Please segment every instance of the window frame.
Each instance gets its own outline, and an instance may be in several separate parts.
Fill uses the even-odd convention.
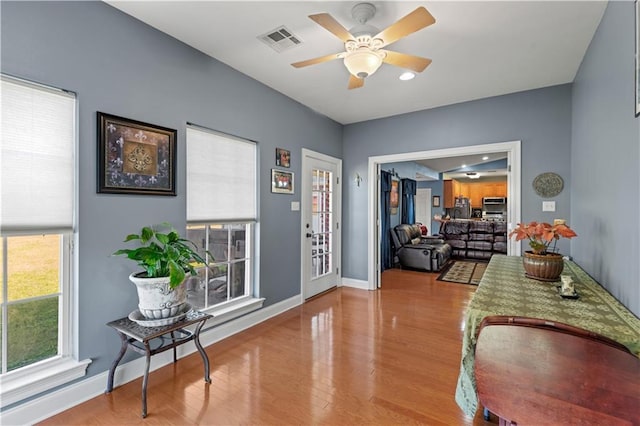
[[[0,406],[4,408],[36,395],[84,376],[91,359],[78,360],[78,316],[76,290],[78,286],[77,279],[78,252],[74,249],[79,238],[76,229],[76,221],[78,205],[78,159],[79,137],[78,120],[79,114],[77,94],[74,92],[30,81],[0,73],[1,78],[14,83],[49,92],[57,93],[73,99],[73,127],[72,158],[73,188],[71,197],[72,207],[71,230],[51,229],[36,229],[13,230],[0,235],[0,244],[4,245],[2,251],[3,273],[0,283],[3,294],[1,305],[3,343],[2,344],[3,358],[0,368]],[[3,373],[6,362],[6,333],[9,301],[7,297],[7,238],[18,236],[43,234],[60,235],[59,303],[58,308],[58,352],[55,356]]]
[[[204,312],[212,314],[213,318],[208,321],[208,325],[215,326],[259,309],[263,306],[265,299],[258,296],[259,292],[259,246],[260,224],[258,215],[259,209],[259,195],[260,182],[259,161],[260,155],[259,144],[255,141],[225,133],[187,122],[187,131],[185,131],[185,143],[188,151],[189,147],[189,129],[207,133],[241,143],[251,143],[255,144],[254,166],[256,171],[254,187],[255,191],[255,218],[238,217],[221,220],[196,220],[190,221],[187,217],[187,226],[202,226],[206,228],[215,225],[249,224],[250,230],[246,239],[248,253],[246,258],[250,262],[248,274],[249,280],[248,284],[249,288],[243,296],[200,309]],[[188,153],[185,168],[189,168]],[[186,203],[188,203],[189,192],[187,189],[187,198]],[[187,171],[187,185],[189,185],[189,180]],[[228,258],[225,263],[231,264]],[[209,243],[207,239],[207,247]]]

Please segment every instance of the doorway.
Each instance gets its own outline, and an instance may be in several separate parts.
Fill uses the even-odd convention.
[[[380,164],[442,158],[455,157],[466,155],[500,153],[507,153],[507,179],[507,233],[520,221],[521,213],[521,141],[509,141],[489,144],[416,152],[369,157],[368,170],[368,265],[368,288],[372,290],[380,287],[380,246],[379,237],[380,233],[379,208],[380,181],[379,176]],[[520,245],[510,238],[507,243],[507,254],[512,255],[520,255]]]
[[[416,192],[415,201],[415,221],[418,223],[422,223],[423,225],[428,227],[428,234],[433,234],[433,230],[431,228],[431,220],[432,216],[431,211],[431,188],[417,188]]]
[[[303,148],[302,153],[301,218],[301,244],[302,250],[301,263],[301,293],[304,300],[337,286],[340,282],[341,240],[340,233],[341,211],[341,186],[342,160]]]

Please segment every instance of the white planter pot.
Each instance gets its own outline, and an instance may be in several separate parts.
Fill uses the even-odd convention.
[[[136,285],[139,301],[138,307],[140,312],[145,318],[152,319],[161,319],[174,317],[180,314],[183,310],[187,295],[185,286],[181,285],[171,291],[169,284],[169,277],[153,278],[148,278],[136,277],[142,273],[138,272],[130,274],[129,279]]]

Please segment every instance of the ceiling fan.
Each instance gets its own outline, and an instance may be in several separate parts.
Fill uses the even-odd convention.
[[[423,7],[419,7],[382,31],[365,23],[376,14],[376,7],[369,3],[358,3],[352,9],[352,16],[359,24],[348,31],[328,13],[309,15],[311,19],[343,41],[345,46],[345,52],[323,56],[290,64],[297,68],[304,67],[337,59],[343,59],[344,63],[350,74],[348,89],[363,87],[365,78],[371,75],[384,63],[408,69],[417,72],[422,72],[432,61],[430,59],[382,49],[382,48],[434,23],[436,19]]]

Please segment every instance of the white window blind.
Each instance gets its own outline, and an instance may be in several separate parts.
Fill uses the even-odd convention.
[[[73,229],[75,126],[75,96],[56,89],[52,89],[8,77],[3,75],[0,88],[1,107],[0,154],[0,227],[1,234],[21,233],[34,230],[68,231]]]
[[[192,127],[187,127],[186,145],[187,151],[187,222],[194,223],[239,221],[255,220],[257,216],[256,201],[257,197],[256,186],[256,162],[257,148],[254,142]]]

